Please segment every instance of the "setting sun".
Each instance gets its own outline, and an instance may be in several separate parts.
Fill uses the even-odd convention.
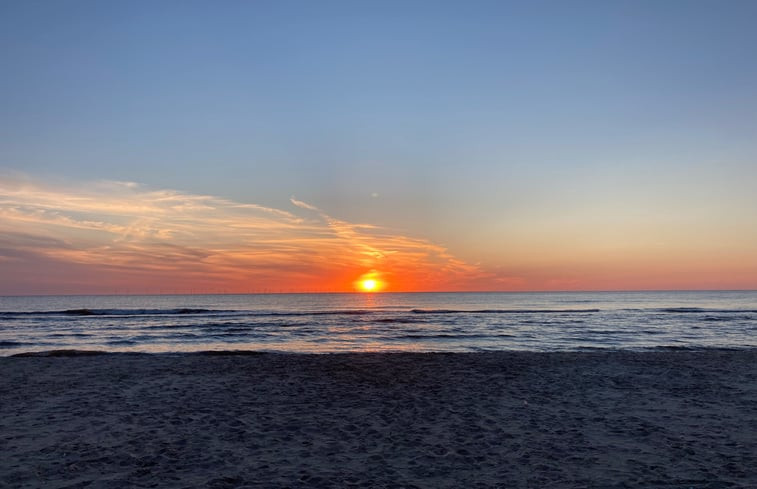
[[[377,281],[373,279],[366,279],[368,280],[363,280],[360,285],[362,289],[363,290],[368,292],[373,291],[375,291],[378,285]]]
[[[386,287],[386,283],[381,278],[381,273],[375,270],[372,270],[361,275],[353,284],[355,290],[361,292],[378,292],[382,290]]]

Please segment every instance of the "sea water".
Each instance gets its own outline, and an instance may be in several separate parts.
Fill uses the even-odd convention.
[[[696,292],[571,292],[549,293],[402,293],[113,296],[0,297],[0,355],[59,349],[100,350],[124,352],[181,352],[215,350],[247,350],[304,353],[423,351],[427,352],[466,352],[499,350],[555,351],[560,350],[690,348],[757,348],[757,291]]]

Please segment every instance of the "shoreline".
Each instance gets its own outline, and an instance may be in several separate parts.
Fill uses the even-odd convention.
[[[7,355],[0,355],[0,359],[5,358],[53,358],[130,355],[163,356],[248,356],[269,355],[314,356],[367,355],[477,355],[506,354],[541,354],[545,355],[562,354],[646,354],[683,352],[694,353],[741,352],[757,352],[757,347],[749,346],[738,348],[729,347],[681,346],[656,346],[648,348],[624,348],[600,347],[577,349],[553,350],[493,350],[471,351],[418,351],[396,350],[340,351],[308,352],[273,350],[255,350],[233,349],[185,351],[132,351],[69,349],[36,350],[14,353]]]
[[[311,354],[232,352],[150,354],[128,353],[55,355],[0,358],[0,458],[0,484],[4,487],[130,487],[156,484],[161,487],[506,487],[689,487],[704,489],[757,486],[757,350],[677,349],[661,351],[499,352],[465,353],[357,353]]]

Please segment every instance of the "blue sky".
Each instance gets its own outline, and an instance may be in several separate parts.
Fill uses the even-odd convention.
[[[528,273],[528,248],[562,256],[546,244],[564,240],[572,253],[538,267],[567,267],[563,273],[579,280],[589,254],[603,250],[621,253],[629,236],[646,236],[633,251],[649,257],[659,242],[701,258],[728,247],[696,249],[691,240],[708,227],[748,255],[757,243],[748,226],[757,216],[752,188],[757,179],[757,3],[736,1],[530,2],[47,2],[13,1],[0,4],[0,169],[48,182],[124,181],[290,210],[292,196],[346,221],[376,225],[438,243],[466,261],[511,274]]]

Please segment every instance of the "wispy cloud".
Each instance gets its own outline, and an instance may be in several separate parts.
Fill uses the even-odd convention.
[[[303,209],[319,212],[320,214],[321,210],[316,207],[307,203],[297,200],[293,195],[290,199],[290,202],[294,205]]]
[[[331,216],[317,207],[291,197],[292,211],[165,189],[152,189],[133,182],[98,181],[75,184],[48,184],[27,178],[0,177],[0,270],[0,293],[146,292],[324,290],[349,290],[353,281],[363,273],[376,270],[396,290],[437,290],[455,288],[485,275],[478,268],[454,257],[443,247],[422,239],[397,234],[372,225],[351,223]]]

